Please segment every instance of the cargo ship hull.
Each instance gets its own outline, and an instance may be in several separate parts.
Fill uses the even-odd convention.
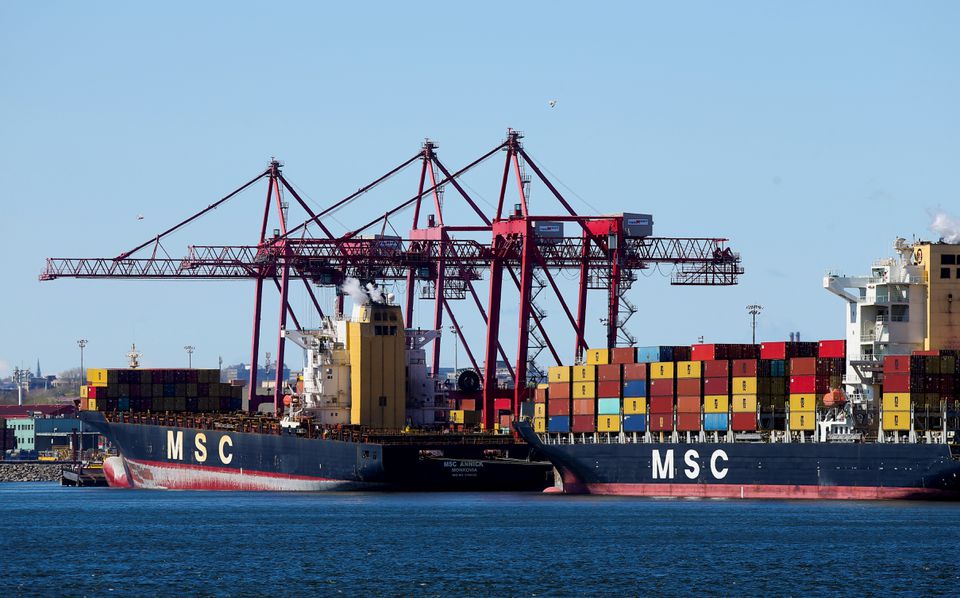
[[[84,412],[82,418],[109,441],[120,453],[103,464],[110,486],[151,489],[285,491],[375,490],[541,490],[548,485],[552,468],[547,462],[531,460],[531,448],[526,443],[418,443],[410,441],[394,444],[299,437],[295,435],[241,432],[134,423],[111,422],[100,412]],[[503,458],[488,458],[491,449],[503,454]]]
[[[826,443],[648,443],[544,444],[527,423],[516,426],[523,437],[553,463],[562,481],[562,492],[663,497],[830,499],[960,499],[960,463],[952,453],[951,446],[940,444]]]

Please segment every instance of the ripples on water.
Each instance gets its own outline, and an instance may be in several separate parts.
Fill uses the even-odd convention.
[[[538,596],[594,594],[637,595],[876,595],[892,593],[956,595],[960,586],[960,504],[889,502],[808,502],[681,500],[515,494],[318,494],[165,492],[62,488],[54,484],[0,484],[0,586],[10,595],[253,595]]]

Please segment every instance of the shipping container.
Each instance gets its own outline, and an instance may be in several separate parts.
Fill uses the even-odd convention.
[[[760,345],[760,359],[766,359],[781,360],[799,357],[815,357],[818,350],[818,343],[814,342],[765,342]]]
[[[885,431],[906,431],[910,430],[911,419],[909,411],[887,411],[885,410],[882,415],[882,426]]]
[[[818,357],[825,358],[846,358],[846,340],[821,340],[818,344]]]
[[[757,378],[753,377],[733,377],[731,388],[733,394],[757,394]]]
[[[573,367],[573,382],[592,382],[596,380],[596,370],[597,366],[593,365],[580,365]]]
[[[583,382],[579,381],[573,383],[573,399],[596,398],[596,383],[593,381]]]
[[[734,431],[753,431],[757,430],[757,416],[756,412],[735,412],[732,414],[731,429]]]
[[[662,431],[673,431],[673,414],[672,413],[650,413],[648,422],[651,431],[657,432]]]
[[[816,374],[816,370],[817,362],[816,358],[810,357],[805,357],[803,358],[792,358],[790,361],[790,372],[791,376],[808,376]]]
[[[611,349],[610,363],[615,364],[631,364],[636,362],[636,349],[633,347],[620,347]]]
[[[699,431],[701,428],[701,419],[699,411],[697,412],[677,412],[677,431]]]
[[[754,359],[738,359],[731,362],[731,372],[734,377],[758,377],[758,360]]]
[[[573,415],[571,423],[571,431],[575,433],[588,433],[596,431],[596,422],[595,415]]]
[[[88,390],[88,386],[86,385],[81,385],[80,388],[80,399],[84,399],[89,397]]]
[[[653,379],[648,385],[648,391],[650,396],[674,396],[674,379]]]
[[[884,411],[909,411],[911,402],[911,397],[910,393],[906,393],[884,392],[882,396],[882,407]]]
[[[646,380],[631,380],[623,382],[622,392],[622,396],[627,397],[643,397],[647,396],[648,387]]]
[[[546,418],[534,418],[533,422],[534,428],[535,433],[541,434],[547,432]]]
[[[795,412],[791,411],[789,421],[791,431],[811,431],[815,429],[816,423],[816,415],[815,411],[799,411]]]
[[[561,399],[549,398],[547,404],[547,412],[548,416],[567,416],[571,414],[572,407],[570,399]]]
[[[704,413],[728,413],[729,399],[727,395],[706,395],[704,398]]]
[[[620,415],[610,415],[600,414],[597,418],[597,432],[619,432],[621,427]]]
[[[705,378],[703,385],[703,395],[725,395],[729,394],[730,382],[728,378],[724,377],[725,378]]]
[[[699,379],[702,377],[701,373],[702,363],[699,361],[681,361],[676,363],[676,379]]]
[[[610,349],[588,349],[586,353],[586,364],[592,365],[610,364]]]
[[[648,370],[649,364],[645,363],[637,363],[635,364],[624,364],[623,367],[622,376],[623,380],[648,380]]]
[[[571,425],[570,417],[566,415],[562,416],[549,416],[548,423],[548,432],[553,433],[569,433],[571,430]]]
[[[601,398],[597,400],[597,415],[619,415],[621,410],[621,403],[619,398]]]
[[[552,366],[548,368],[548,381],[551,383],[568,383],[572,381],[572,368],[569,366]]]
[[[601,381],[597,383],[597,397],[602,398],[618,398],[621,396],[622,388],[620,381]]]
[[[678,396],[676,400],[677,409],[678,413],[682,412],[685,413],[701,413],[701,396]]]
[[[647,416],[643,414],[631,414],[629,415],[625,415],[622,422],[622,427],[624,432],[645,432],[647,428]]]
[[[572,413],[574,416],[589,415],[595,415],[597,411],[597,402],[593,399],[574,399],[572,402]]]
[[[755,413],[758,409],[758,400],[756,395],[748,395],[738,394],[733,396],[732,405],[732,411],[735,413],[751,412]]]
[[[619,364],[608,364],[606,365],[599,365],[597,368],[597,377],[599,381],[611,381],[618,382],[621,380],[622,370],[622,366]]]
[[[703,378],[728,378],[730,374],[730,361],[726,360],[710,360],[703,363]]]
[[[703,428],[706,431],[726,431],[728,428],[728,415],[725,413],[704,413]]]
[[[651,413],[672,413],[674,409],[674,400],[673,396],[654,396],[649,398],[648,403]]]
[[[699,378],[686,378],[684,379],[677,379],[675,382],[675,395],[694,396],[702,396],[702,380]]]
[[[790,378],[789,389],[790,394],[816,393],[817,391],[816,377],[812,375],[797,375]]]
[[[625,415],[640,414],[645,414],[647,411],[647,399],[643,398],[623,398],[623,412]]]
[[[547,414],[546,409],[546,403],[534,403],[534,418],[546,418]]]
[[[672,362],[665,362],[664,361],[651,363],[650,366],[649,377],[654,380],[674,380],[675,364]]]
[[[539,384],[534,392],[534,401],[538,403],[545,403],[548,395],[548,384]],[[207,388],[205,392],[201,387],[201,396],[208,396],[209,388]]]
[[[673,352],[671,347],[651,346],[649,347],[638,347],[636,350],[636,362],[641,363],[648,363],[673,360]]]
[[[567,399],[572,398],[572,389],[570,383],[550,383],[548,391],[548,399]]]
[[[789,398],[789,405],[791,413],[803,411],[814,411],[816,406],[816,394],[791,394]]]

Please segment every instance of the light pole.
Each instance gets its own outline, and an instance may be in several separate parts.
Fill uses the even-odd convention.
[[[459,337],[457,334],[457,330],[456,326],[452,325],[449,327],[451,332],[454,336],[455,346],[455,373],[454,371],[455,377],[458,370],[458,352],[459,354],[458,345]]]
[[[84,376],[84,349],[88,343],[88,339],[80,339],[76,341],[80,351],[80,365],[79,386],[83,386]]]
[[[752,304],[745,307],[752,318],[752,322],[751,326],[752,330],[752,344],[756,344],[756,322],[757,316],[763,310],[763,306],[756,304]]]
[[[78,339],[77,343],[80,349],[80,367],[79,386],[82,388],[85,374],[84,369],[84,348],[88,343],[88,339]],[[78,460],[82,461],[83,451],[83,422],[82,418],[78,418],[79,423],[78,428],[79,428],[78,449],[77,453],[78,457]]]
[[[188,355],[188,368],[192,370],[192,355],[195,349],[195,347],[191,345],[186,345],[188,346],[184,346],[184,348]]]
[[[22,369],[18,367],[15,367],[13,374],[15,382],[17,386],[18,394],[18,406],[22,406],[22,385],[27,371]]]

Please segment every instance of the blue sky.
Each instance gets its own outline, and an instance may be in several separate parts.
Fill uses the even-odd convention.
[[[652,211],[661,236],[723,236],[741,253],[747,273],[737,288],[673,288],[662,275],[641,278],[631,296],[640,310],[630,324],[641,345],[748,341],[747,303],[764,304],[757,336],[774,341],[797,329],[808,339],[842,336],[842,305],[820,286],[826,270],[863,273],[875,258],[887,255],[896,235],[928,237],[931,215],[941,209],[960,217],[956,163],[960,150],[960,7],[956,3],[818,2],[534,3],[431,4],[197,3],[51,3],[0,4],[0,175],[3,181],[0,233],[5,285],[0,297],[0,376],[19,363],[55,372],[78,364],[77,338],[87,338],[86,365],[119,366],[134,340],[150,367],[185,366],[184,344],[195,345],[194,364],[209,367],[249,359],[253,283],[36,280],[47,256],[115,256],[208,204],[262,170],[273,155],[285,161],[285,174],[320,206],[346,195],[416,152],[425,136],[438,140],[440,158],[452,169],[500,143],[508,126],[524,131],[526,150],[560,180],[578,211]],[[260,188],[168,240],[170,255],[184,255],[189,244],[256,243]],[[418,176],[412,169],[329,225],[338,232],[413,194]],[[547,301],[549,329],[565,358],[572,352],[571,334],[559,307]],[[492,163],[465,181],[479,197],[495,201],[499,166]],[[276,300],[271,296],[264,309],[265,350],[275,350]],[[591,296],[589,341],[600,344],[603,297]],[[542,185],[534,185],[531,202],[539,213],[559,212]],[[479,338],[479,318],[465,305],[458,309],[463,325]],[[447,219],[470,220],[449,192]],[[409,213],[391,222],[401,232],[409,228]],[[300,291],[292,297],[298,313],[307,305]],[[299,354],[290,350],[288,364],[299,368]],[[515,338],[508,314],[502,334]]]

